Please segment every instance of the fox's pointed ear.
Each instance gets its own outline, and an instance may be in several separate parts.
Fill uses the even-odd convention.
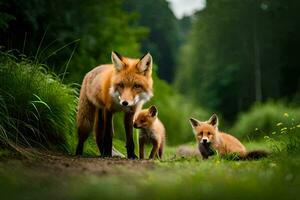
[[[218,118],[216,114],[214,113],[210,118],[208,121],[208,123],[215,127],[218,127]]]
[[[200,125],[201,122],[194,118],[190,118],[189,120],[192,127],[193,128],[194,128]]]
[[[157,108],[156,107],[152,105],[152,106],[148,109],[151,116],[153,117],[157,116],[158,112]]]
[[[123,66],[124,68],[124,63],[122,61],[122,56],[116,52],[114,51],[112,51],[111,58],[113,64],[116,70],[118,71],[122,70]]]
[[[137,69],[140,71],[138,72],[144,73],[150,71],[151,71],[152,67],[152,57],[150,53],[148,53],[146,54],[140,58],[140,60],[138,64],[137,65]]]

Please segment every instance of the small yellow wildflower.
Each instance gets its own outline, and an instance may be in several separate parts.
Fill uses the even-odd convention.
[[[289,117],[289,114],[288,113],[284,113],[285,118],[286,117]]]
[[[299,124],[295,127],[300,128],[300,124]]]

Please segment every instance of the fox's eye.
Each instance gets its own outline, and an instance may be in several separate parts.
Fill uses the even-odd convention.
[[[146,121],[144,120],[139,121],[142,123],[143,123]]]
[[[117,84],[118,87],[122,89],[124,88],[124,83],[121,82]]]
[[[202,130],[200,133],[201,137],[203,134]]]
[[[139,84],[134,84],[134,87],[133,85],[134,89],[139,89],[143,87]]]
[[[209,133],[208,131],[208,135],[211,135],[210,131]]]

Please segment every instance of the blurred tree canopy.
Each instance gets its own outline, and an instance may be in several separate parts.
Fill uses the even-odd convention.
[[[20,52],[35,58],[40,62],[46,63],[53,68],[56,73],[63,73],[68,64],[68,71],[71,76],[67,76],[70,82],[80,82],[84,74],[92,68],[101,63],[110,62],[110,54],[112,50],[120,51],[125,55],[136,56],[140,55],[140,50],[139,41],[147,35],[147,28],[138,26],[132,27],[129,24],[133,23],[136,19],[135,14],[130,14],[122,9],[122,0],[87,0],[83,1],[77,0],[54,0],[50,1],[44,0],[0,0],[0,14],[1,18],[0,23],[0,45],[7,49],[16,49]]]
[[[190,26],[190,17],[185,17],[180,20],[176,18],[169,7],[169,3],[165,0],[150,0],[146,1],[132,0],[87,0],[83,1],[77,0],[55,0],[51,1],[41,0],[0,0],[0,45],[6,49],[14,49],[52,67],[56,73],[62,73],[66,71],[70,74],[66,76],[70,82],[81,82],[82,76],[93,67],[102,63],[110,62],[110,53],[112,49],[120,52],[124,55],[135,56],[140,56],[140,51],[145,52],[151,52],[158,66],[158,76],[169,82],[173,81],[177,59],[178,48],[185,40],[187,32]]]
[[[149,0],[145,1],[135,0],[125,0],[124,5],[125,9],[131,12],[137,12],[139,17],[139,18],[134,25],[141,26],[145,26],[150,29],[149,36],[141,41],[141,46],[143,51],[148,51],[152,53],[155,60],[158,65],[158,73],[159,77],[170,82],[172,81],[174,77],[178,48],[181,42],[183,35],[180,35],[180,27],[179,20],[175,16],[169,7],[169,3],[165,0]]]
[[[176,75],[175,85],[180,91],[196,100],[201,105],[213,110],[219,111],[224,114],[226,119],[233,119],[237,113],[248,108],[255,102],[265,101],[270,98],[275,99],[284,97],[290,101],[300,89],[300,70],[298,58],[300,38],[298,37],[300,33],[299,1],[295,0],[247,0],[243,1],[237,0],[208,0],[206,9],[196,14],[194,18],[191,31],[188,37],[188,41],[181,49],[177,72]]]
[[[174,82],[175,87],[189,98],[210,110],[222,113],[226,119],[230,120],[234,119],[237,113],[247,109],[255,102],[263,102],[269,99],[280,99],[293,100],[300,105],[300,70],[298,58],[299,47],[300,19],[298,13],[300,2],[293,0],[208,0],[205,9],[198,12],[193,16],[176,19],[169,7],[169,3],[165,0],[149,0],[145,1],[133,0],[60,0],[47,1],[43,0],[0,0],[0,48],[5,50],[16,49],[20,52],[46,64],[58,74],[63,74],[67,81],[80,83],[85,73],[98,64],[110,62],[110,54],[112,50],[118,50],[121,54],[136,57],[147,51],[151,52],[158,67],[158,76],[169,82]]]

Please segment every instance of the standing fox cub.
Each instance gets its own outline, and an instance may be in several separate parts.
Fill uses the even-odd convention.
[[[219,131],[218,128],[218,118],[216,114],[213,114],[209,120],[205,122],[201,122],[194,118],[190,118],[190,122],[192,126],[195,136],[196,140],[198,143],[198,147],[203,159],[207,159],[208,157],[213,155],[216,150],[222,157],[231,154],[237,154],[239,160],[258,159],[262,157],[266,157],[268,153],[264,151],[253,151],[247,152],[245,147],[238,139],[233,136]]]
[[[153,83],[152,76],[152,56],[148,53],[139,59],[133,59],[122,56],[115,52],[112,52],[111,58],[112,60],[112,64],[107,64],[96,67],[85,75],[82,85],[80,93],[77,117],[78,145],[77,144],[76,155],[82,155],[84,143],[88,137],[94,126],[95,129],[96,142],[102,156],[108,157],[112,157],[113,119],[113,114],[116,112],[124,112],[124,121],[126,136],[126,145],[128,158],[137,158],[134,152],[133,131],[133,117],[137,109],[142,109],[142,105],[152,97],[152,87]]]
[[[153,159],[157,156],[162,159],[163,150],[165,142],[165,129],[161,121],[158,119],[157,114],[157,109],[155,106],[151,106],[151,107],[147,109],[143,109],[137,116],[134,121],[134,127],[140,129],[139,134],[139,153],[140,159],[144,159],[144,149],[145,143],[152,143],[153,147],[150,154],[149,159]]]

